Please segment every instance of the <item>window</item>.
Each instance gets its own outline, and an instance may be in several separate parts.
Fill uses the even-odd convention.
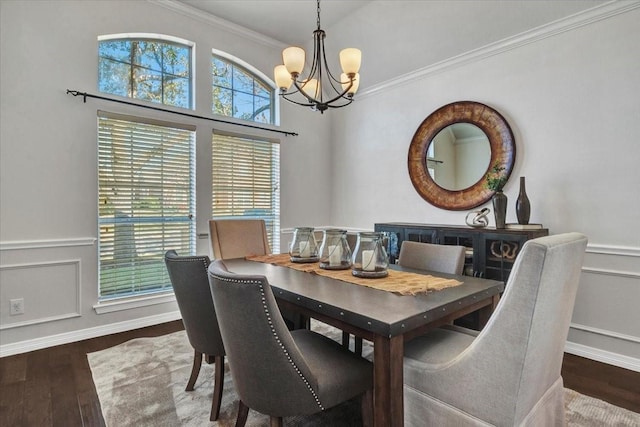
[[[213,172],[212,189],[212,218],[230,218],[247,217],[265,219],[269,241],[272,250],[277,250],[280,246],[280,230],[279,167],[279,144],[268,141],[214,133],[212,145],[212,168]]]
[[[172,41],[146,38],[110,38],[105,36],[99,39],[99,69],[98,84],[100,92],[108,93],[167,105],[185,108],[192,108],[192,48],[187,42],[181,43]]]
[[[249,71],[250,65],[241,66],[237,61],[232,61],[219,55],[212,55],[212,113],[237,118],[249,121],[274,124],[274,95],[275,91],[273,87],[267,83],[267,79],[258,76],[258,71]]]
[[[435,142],[430,144],[429,144],[427,152],[427,169],[430,176],[435,179],[436,177],[436,167],[434,167],[438,164],[435,158],[434,149],[435,151]]]
[[[99,225],[99,295],[101,299],[170,290],[171,286],[164,263],[164,252],[173,248],[181,255],[195,254],[195,128],[103,112],[99,112],[98,123]]]

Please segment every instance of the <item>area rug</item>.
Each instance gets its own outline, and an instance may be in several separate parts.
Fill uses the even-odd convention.
[[[225,365],[225,379],[222,406],[218,422],[209,422],[213,387],[213,366],[204,363],[193,392],[184,391],[190,373],[193,353],[184,331],[158,337],[134,339],[114,347],[87,355],[106,424],[110,427],[137,426],[169,427],[190,426],[234,426],[237,408],[237,398],[227,363]],[[605,426],[640,427],[640,415],[565,388],[565,401],[568,427],[598,427]],[[317,415],[285,418],[285,425],[299,427],[318,427],[322,426],[345,427],[361,425],[359,400],[347,402]],[[269,426],[269,417],[250,410],[247,427]],[[314,321],[312,328],[337,340],[341,337],[341,332],[326,325]],[[371,347],[365,340],[364,357],[371,357]]]

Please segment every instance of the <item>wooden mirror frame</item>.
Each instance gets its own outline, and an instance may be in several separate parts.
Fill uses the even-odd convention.
[[[486,105],[471,101],[460,101],[443,106],[428,116],[420,125],[413,136],[408,153],[408,168],[411,181],[416,190],[424,200],[437,207],[449,210],[467,210],[483,204],[492,198],[495,192],[486,187],[486,177],[490,169],[497,163],[499,167],[505,167],[504,172],[508,180],[514,166],[516,149],[512,131],[505,119],[497,111]],[[478,127],[488,136],[491,152],[491,158],[486,173],[473,185],[463,190],[448,190],[441,187],[433,180],[428,171],[426,162],[429,145],[437,134],[447,126],[462,122],[469,123]]]

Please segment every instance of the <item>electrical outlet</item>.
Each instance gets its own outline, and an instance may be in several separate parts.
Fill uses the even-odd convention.
[[[11,299],[10,302],[10,315],[15,315],[24,314],[24,300],[23,298],[20,298],[16,299]]]

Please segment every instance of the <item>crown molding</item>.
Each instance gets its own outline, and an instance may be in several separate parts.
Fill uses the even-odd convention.
[[[206,24],[220,28],[233,34],[243,37],[252,41],[272,48],[281,49],[285,48],[286,44],[263,34],[253,31],[247,28],[233,23],[175,0],[147,0],[149,3],[160,6],[187,17],[197,20]]]
[[[380,93],[392,88],[435,74],[501,54],[517,48],[555,36],[635,9],[640,8],[640,1],[626,1],[614,0],[535,28],[530,30],[444,60],[361,90],[358,94],[358,100]]]

